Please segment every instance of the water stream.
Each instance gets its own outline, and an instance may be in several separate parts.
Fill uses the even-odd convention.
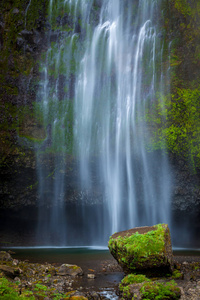
[[[49,20],[51,27],[49,34],[49,47],[41,63],[41,79],[38,99],[43,115],[43,121],[46,128],[47,137],[38,154],[38,168],[40,206],[38,232],[43,244],[74,245],[103,245],[107,243],[109,235],[115,232],[137,226],[150,225],[162,222],[170,223],[170,171],[166,154],[159,151],[148,152],[152,129],[146,121],[145,114],[156,100],[158,95],[166,92],[167,69],[162,67],[164,45],[160,31],[160,0],[100,0],[96,1],[78,0],[51,0],[49,7]],[[74,209],[66,208],[68,179],[64,174],[69,165],[66,158],[70,156],[76,159],[78,196]],[[42,167],[41,160],[45,160],[48,154],[53,164]],[[46,179],[53,174],[51,184],[47,185]],[[97,206],[95,198],[100,199]]]

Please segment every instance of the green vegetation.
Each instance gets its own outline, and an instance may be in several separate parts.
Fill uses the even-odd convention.
[[[196,89],[177,89],[175,94],[164,97],[159,97],[157,103],[153,105],[152,109],[147,112],[146,117],[147,122],[150,122],[153,127],[153,133],[150,146],[153,150],[160,149],[167,149],[173,153],[185,157],[185,159],[189,160],[193,167],[200,167],[200,109],[199,105],[200,95],[200,87]]]
[[[50,288],[40,283],[33,284],[33,288],[31,287],[25,289],[20,287],[20,284],[17,282],[12,282],[5,278],[0,276],[0,300],[23,300],[27,299],[28,300],[43,299],[46,297],[51,297],[49,298],[54,300],[67,299],[73,299],[70,292],[65,294],[57,292],[54,288]],[[76,299],[74,295],[74,299],[83,300],[87,298],[81,297],[77,298]]]
[[[177,286],[177,284],[173,281],[171,281],[166,283],[154,282],[145,282],[140,289],[140,291],[143,300],[165,300],[169,299],[174,300],[180,299],[181,294],[180,290]]]
[[[168,282],[163,282],[153,281],[149,279],[146,276],[142,275],[130,274],[124,278],[121,282],[119,286],[119,290],[123,298],[121,299],[137,299],[137,295],[136,293],[137,289],[139,291],[142,298],[142,299],[147,300],[165,300],[169,299],[174,300],[179,299],[181,294],[180,291],[179,287],[177,285],[173,280]]]
[[[131,270],[142,269],[148,266],[150,268],[159,266],[166,263],[165,260],[165,242],[167,225],[163,224],[159,224],[155,226],[155,230],[152,230],[144,234],[140,234],[137,232],[129,236],[121,237],[120,235],[116,238],[110,238],[108,246],[111,252],[115,258],[117,257],[118,262],[125,266]]]
[[[33,300],[36,298],[32,295],[34,294],[30,291],[23,291],[22,294],[18,286],[19,284],[8,281],[7,279],[3,277],[4,278],[0,278],[0,299],[3,300],[21,300],[26,299]]]
[[[130,284],[137,283],[141,283],[145,281],[150,281],[150,279],[149,279],[144,275],[140,274],[142,275],[132,274],[128,274],[127,276],[122,279],[120,286],[122,287]]]
[[[1,15],[0,38],[0,122],[0,151],[1,157],[0,162],[0,166],[7,166],[10,155],[24,155],[23,147],[17,146],[17,135],[27,136],[31,138],[34,138],[27,129],[31,123],[34,128],[36,121],[33,111],[32,103],[26,103],[26,98],[35,93],[35,88],[37,84],[36,76],[32,79],[34,70],[37,74],[37,64],[32,53],[25,51],[24,47],[18,47],[17,39],[22,39],[20,32],[25,29],[28,30],[32,30],[37,28],[41,25],[40,23],[41,17],[45,18],[48,1],[33,0],[29,1],[25,0],[18,0],[10,1],[2,0],[0,3]],[[30,87],[27,90],[26,86]],[[37,139],[37,134],[35,138]]]
[[[200,49],[199,45],[200,37],[200,3],[197,1],[177,0],[171,1],[163,1],[162,8],[164,24],[162,32],[164,39],[163,43],[164,47],[162,70],[169,70],[170,84],[168,78],[165,78],[165,86],[169,87],[168,92],[164,91],[156,94],[153,104],[146,108],[143,118],[148,124],[151,134],[151,140],[147,142],[147,148],[152,151],[163,149],[167,152],[171,152],[174,156],[183,158],[194,172],[200,167],[200,110],[199,106],[200,84]],[[156,68],[160,67],[157,61]]]
[[[135,284],[145,282],[151,281],[144,275],[129,274],[124,278],[123,279],[120,284],[119,287],[120,292],[122,293],[123,297],[130,298],[130,299],[132,298],[132,294],[131,287],[128,285]]]
[[[172,274],[172,278],[175,279],[182,279],[183,278],[183,274],[178,271],[179,270],[174,270]]]

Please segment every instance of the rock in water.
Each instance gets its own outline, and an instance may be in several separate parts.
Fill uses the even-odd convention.
[[[173,257],[170,234],[170,232],[167,224],[159,224],[154,226],[148,227],[140,227],[116,233],[111,236],[109,242],[108,246],[110,251],[113,256],[118,262],[123,269],[125,273],[141,273],[145,274],[149,276],[157,276],[172,272],[173,266],[172,268]]]
[[[78,276],[76,275],[82,276],[83,274],[83,270],[79,267],[76,265],[67,264],[63,264],[63,266],[62,264],[58,271],[58,275],[62,275],[63,276],[67,275],[72,276]]]

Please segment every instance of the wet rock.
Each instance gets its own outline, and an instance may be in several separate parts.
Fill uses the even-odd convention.
[[[18,34],[25,40],[25,41],[31,44],[33,43],[33,37],[34,39],[33,31],[29,31],[25,29],[23,30]]]
[[[76,265],[67,264],[63,264],[59,269],[57,274],[63,276],[67,275],[74,276],[79,276],[77,275],[82,276],[83,274],[83,270],[79,267]]]
[[[14,8],[12,12],[14,14],[18,14],[19,13],[19,9],[18,8]]]
[[[147,227],[140,227],[125,231],[114,234],[110,238],[108,247],[110,251],[113,256],[118,262],[123,269],[125,273],[134,273],[132,272],[147,274],[150,276],[161,276],[166,273],[171,273],[173,269],[173,257],[170,234],[169,229],[167,224],[160,224],[155,226]]]
[[[13,259],[13,263],[12,261],[13,265],[17,266],[19,263],[19,261],[17,259]]]
[[[9,253],[4,251],[0,251],[0,261],[12,261],[13,260],[10,254]]]
[[[98,293],[94,291],[90,291],[92,292],[89,292],[89,299],[96,300],[102,299],[102,297],[100,297]]]
[[[20,275],[21,271],[18,267],[17,269],[15,268],[3,265],[0,265],[0,271],[1,271],[7,276],[13,279],[18,275]]]
[[[77,291],[74,291],[70,292],[66,294],[68,300],[68,298],[71,300],[88,300],[87,296],[86,298],[85,295],[82,293]]]
[[[19,277],[15,277],[14,280],[14,281],[19,282],[21,281]]]
[[[87,274],[87,277],[90,279],[95,279],[96,278],[95,274]]]
[[[52,42],[56,42],[59,37],[61,36],[61,32],[58,30],[54,30],[56,31],[52,31],[50,37],[50,41]]]
[[[16,40],[16,44],[18,49],[20,50],[24,45],[25,41],[24,40],[22,37],[18,37]]]

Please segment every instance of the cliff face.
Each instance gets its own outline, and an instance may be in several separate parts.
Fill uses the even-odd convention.
[[[47,15],[49,0],[14,0],[10,1],[2,0],[0,4],[0,132],[0,204],[2,217],[7,210],[8,216],[11,211],[26,212],[30,208],[36,219],[38,205],[39,205],[36,161],[34,149],[40,144],[48,140],[48,132],[42,125],[40,114],[35,114],[36,106],[36,96],[41,76],[39,68],[39,62],[43,52],[47,50],[50,26]],[[199,229],[200,205],[200,177],[199,173],[200,163],[200,107],[199,103],[200,87],[200,5],[197,1],[165,0],[163,4],[162,17],[164,21],[162,35],[166,43],[165,55],[170,55],[171,93],[165,96],[164,103],[165,108],[164,113],[160,113],[159,108],[155,106],[151,112],[151,120],[154,124],[155,130],[152,145],[152,151],[158,151],[165,146],[162,140],[166,140],[173,180],[172,208],[174,224],[178,227],[184,226],[188,228],[191,226],[196,235]],[[71,205],[77,202],[80,192],[77,186],[77,167],[71,154],[68,154],[63,160],[63,168],[68,185],[65,200]],[[51,157],[41,159],[41,164],[46,165],[49,173],[46,179],[49,187],[53,181],[53,162],[56,154],[52,153]],[[85,196],[85,203],[101,204],[101,192],[98,186],[90,202]],[[56,33],[52,31],[50,39],[52,40],[60,33],[58,28]],[[60,16],[61,21],[65,17]]]

